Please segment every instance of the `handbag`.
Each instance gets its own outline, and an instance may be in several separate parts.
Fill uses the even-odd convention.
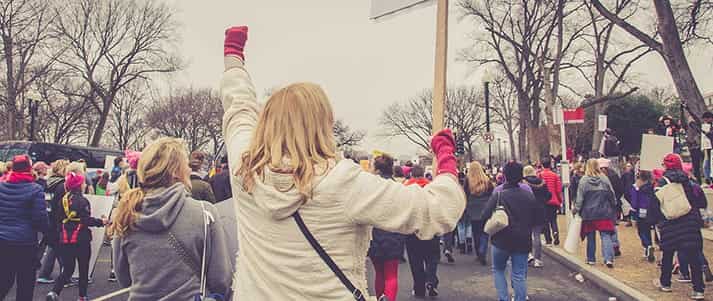
[[[484,232],[491,236],[499,232],[505,228],[509,225],[509,216],[506,208],[502,205],[501,200],[501,192],[497,192],[497,200],[496,207],[491,217],[487,221],[484,226]]]
[[[581,216],[575,215],[570,221],[567,232],[567,234],[564,245],[564,250],[572,254],[576,253],[578,251],[581,240],[581,236],[582,220]]]
[[[689,213],[692,209],[688,199],[687,198],[683,185],[679,183],[672,183],[667,177],[663,177],[667,184],[657,190],[655,194],[661,204],[660,208],[666,219],[671,220],[678,218]]]
[[[356,301],[366,301],[366,300],[361,291],[351,282],[314,237],[305,224],[298,211],[296,211],[292,216],[294,219],[300,230],[312,247],[324,262],[337,277],[352,295]],[[383,296],[379,300],[388,301],[387,297]]]

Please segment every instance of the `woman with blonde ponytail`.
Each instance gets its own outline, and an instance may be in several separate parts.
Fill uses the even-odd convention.
[[[200,293],[201,266],[205,257],[206,283],[209,292],[227,296],[229,292],[233,268],[226,244],[225,237],[216,208],[209,203],[192,199],[189,192],[190,187],[188,157],[183,141],[172,138],[162,138],[147,147],[143,152],[137,166],[138,186],[124,193],[114,215],[110,231],[114,237],[113,246],[114,267],[119,283],[125,287],[131,287],[129,301],[152,300],[190,300]],[[204,234],[204,223],[208,218],[212,221]]]
[[[466,206],[464,193],[457,180],[456,160],[453,154],[455,142],[449,129],[439,132],[432,137],[431,146],[438,164],[433,182],[425,187],[404,185],[367,172],[350,160],[338,160],[333,131],[334,117],[329,100],[320,86],[310,83],[296,83],[276,91],[261,110],[257,104],[255,90],[244,64],[245,58],[243,51],[249,30],[245,26],[231,28],[226,31],[224,47],[225,70],[221,84],[221,95],[224,108],[223,131],[230,169],[237,172],[231,177],[237,224],[239,252],[235,282],[236,292],[232,300],[376,300],[367,296],[366,259],[372,228],[403,234],[414,234],[425,240],[454,229]],[[328,266],[305,236],[308,231],[349,281],[342,281],[335,274],[336,268]]]

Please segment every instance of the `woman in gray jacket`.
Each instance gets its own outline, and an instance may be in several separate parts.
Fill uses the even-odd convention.
[[[131,288],[129,300],[191,300],[201,292],[201,280],[204,275],[208,292],[228,296],[233,272],[232,255],[228,252],[225,235],[215,207],[209,203],[192,199],[187,191],[190,185],[186,148],[180,139],[164,138],[157,141],[144,150],[137,169],[139,187],[131,190],[123,196],[110,229],[115,238],[113,242],[113,256],[117,278],[122,286]]]
[[[585,176],[580,179],[577,195],[573,210],[573,214],[579,214],[583,221],[582,225],[581,236],[587,238],[587,264],[592,265],[596,264],[595,254],[596,250],[596,230],[600,233],[602,244],[602,253],[607,267],[613,268],[614,252],[613,244],[615,227],[614,222],[616,210],[616,201],[612,187],[606,175],[600,171],[597,159],[589,159],[586,165]]]

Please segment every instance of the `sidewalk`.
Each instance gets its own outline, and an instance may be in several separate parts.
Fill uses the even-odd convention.
[[[614,268],[610,269],[603,265],[602,261],[599,234],[597,237],[597,265],[588,267],[591,269],[595,269],[608,275],[639,291],[643,294],[657,301],[679,301],[690,300],[689,295],[692,290],[691,283],[679,283],[675,281],[679,275],[673,275],[673,293],[663,293],[658,291],[652,284],[652,280],[658,278],[660,274],[660,269],[655,262],[651,263],[647,262],[643,257],[643,249],[637,234],[635,227],[627,227],[622,222],[618,227],[618,234],[621,245],[622,256],[616,258]],[[562,241],[562,245],[567,232],[567,218],[564,216],[559,216],[559,224]],[[711,261],[713,253],[713,241],[704,238],[704,253]],[[586,257],[585,252],[586,240],[580,244],[580,252],[572,256],[583,263]],[[706,294],[706,300],[713,300],[713,284],[706,283],[707,287]],[[657,262],[661,257],[661,252],[657,250],[656,254]],[[706,234],[707,238],[713,236]]]

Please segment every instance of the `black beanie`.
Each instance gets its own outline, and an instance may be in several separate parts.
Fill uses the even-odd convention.
[[[506,182],[509,183],[515,184],[520,182],[523,178],[523,167],[520,163],[513,161],[511,161],[506,164],[503,169],[503,172],[505,176]]]

